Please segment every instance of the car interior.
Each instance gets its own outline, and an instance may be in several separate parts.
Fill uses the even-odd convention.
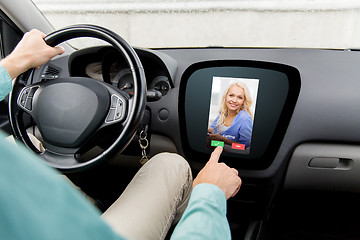
[[[210,114],[217,80],[221,85],[230,79],[240,79],[251,83],[255,92],[253,128],[250,147],[236,146],[225,150],[220,160],[238,171],[243,183],[240,192],[227,202],[227,215],[233,239],[257,240],[282,239],[350,240],[360,238],[360,180],[360,112],[358,106],[360,99],[357,89],[360,84],[360,52],[356,49],[209,47],[197,48],[142,48],[130,46],[123,38],[107,28],[88,24],[74,25],[61,29],[54,29],[30,0],[0,1],[1,39],[1,57],[8,55],[20,40],[25,32],[35,28],[49,34],[45,39],[52,46],[60,44],[66,48],[66,53],[53,59],[36,70],[30,70],[15,79],[13,91],[0,105],[0,128],[39,155],[52,166],[58,169],[85,193],[95,200],[98,208],[103,212],[118,197],[142,164],[140,160],[164,152],[178,153],[188,161],[195,177],[208,160],[214,145],[209,146],[207,135]],[[76,49],[66,42],[79,37],[99,38],[108,44]],[[34,135],[41,143],[42,148],[37,147],[28,135]],[[17,10],[20,4],[27,12]]]

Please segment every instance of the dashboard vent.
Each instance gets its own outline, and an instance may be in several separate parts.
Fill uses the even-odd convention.
[[[41,75],[42,81],[50,80],[52,79],[56,79],[58,78],[60,73],[60,69],[52,65],[47,65],[44,69],[42,74]]]

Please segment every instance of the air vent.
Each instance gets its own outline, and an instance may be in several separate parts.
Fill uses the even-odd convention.
[[[42,74],[41,77],[43,81],[54,79],[56,79],[58,78],[60,73],[60,69],[59,68],[52,65],[47,65],[44,69]]]

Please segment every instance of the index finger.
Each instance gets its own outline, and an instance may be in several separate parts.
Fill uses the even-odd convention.
[[[209,162],[213,162],[218,163],[220,156],[223,150],[223,148],[219,146],[217,147],[216,147],[214,151],[212,153],[208,162],[211,163]]]

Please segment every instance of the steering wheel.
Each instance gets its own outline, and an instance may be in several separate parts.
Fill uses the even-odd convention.
[[[33,69],[21,75],[15,80],[12,92],[9,97],[9,114],[11,127],[15,138],[21,141],[29,148],[41,156],[51,166],[65,172],[70,172],[84,170],[108,159],[112,152],[124,150],[135,135],[144,113],[146,101],[146,82],[143,67],[134,49],[123,39],[115,33],[102,27],[91,25],[74,25],[56,31],[46,36],[45,40],[51,47],[71,39],[81,37],[91,37],[103,40],[110,44],[120,52],[126,60],[131,72],[134,83],[134,95],[130,96],[109,84],[85,77],[61,77],[57,79],[45,81],[38,79],[33,80],[34,84],[29,84],[29,78],[36,76]],[[116,132],[116,134],[106,146],[103,151],[85,160],[80,157],[82,151],[90,145],[99,140],[100,131],[104,133],[105,129],[112,129],[106,132]],[[29,114],[39,129],[43,140],[43,144],[46,150],[42,152],[36,149],[26,132],[24,115]]]

